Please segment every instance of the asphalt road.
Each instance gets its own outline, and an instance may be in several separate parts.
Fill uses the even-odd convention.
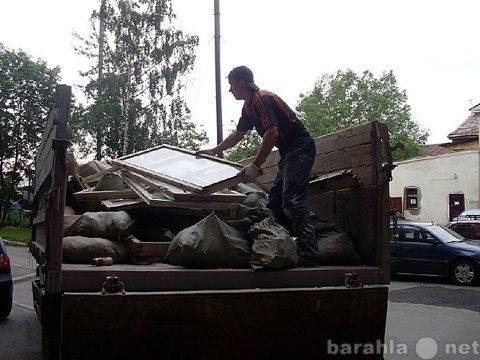
[[[480,356],[480,287],[462,287],[450,284],[447,280],[431,277],[404,277],[394,278],[390,286],[384,351],[386,360],[436,359],[460,359],[471,360]],[[31,282],[35,275],[35,262],[28,252],[27,248],[7,245],[12,264],[12,270],[14,278],[14,304],[12,312],[8,319],[0,322],[0,360],[34,360],[41,359],[41,333],[40,324],[33,308],[31,289]],[[344,350],[349,350],[346,346]]]
[[[12,265],[12,274],[14,278],[14,304],[10,316],[6,319],[0,322],[0,359],[5,360],[41,360],[41,330],[40,323],[33,308],[33,304],[31,288],[31,282],[35,277],[35,260],[29,255],[28,250],[25,246],[13,246],[7,244],[7,249]]]
[[[386,348],[385,359],[390,360],[431,359],[440,360],[461,359],[468,360],[480,358],[480,286],[464,287],[451,284],[448,280],[436,277],[402,276],[393,279],[390,286],[385,340]]]

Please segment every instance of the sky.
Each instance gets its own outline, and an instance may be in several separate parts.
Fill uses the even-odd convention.
[[[221,92],[224,137],[240,117],[242,102],[235,100],[229,92],[226,77],[232,68],[239,65],[246,65],[250,67],[260,88],[275,92],[293,108],[297,106],[301,95],[312,91],[316,81],[324,75],[350,69],[359,74],[367,70],[379,78],[383,72],[393,71],[399,89],[406,92],[413,120],[430,133],[428,144],[448,142],[448,134],[454,131],[470,114],[469,109],[480,102],[480,48],[478,44],[480,0],[308,0],[244,0],[240,1],[220,0],[220,70],[222,75]],[[2,19],[0,23],[0,42],[10,50],[22,50],[34,58],[44,60],[51,67],[57,66],[61,68],[62,83],[72,86],[74,95],[80,99],[81,93],[77,85],[83,83],[78,71],[88,68],[86,59],[74,53],[72,31],[88,36],[90,14],[100,5],[100,0],[20,0],[12,1],[0,0]],[[216,116],[214,32],[214,0],[172,0],[177,19],[177,28],[200,37],[194,69],[185,79],[187,104],[192,112],[192,121],[205,127],[212,145],[216,140]]]

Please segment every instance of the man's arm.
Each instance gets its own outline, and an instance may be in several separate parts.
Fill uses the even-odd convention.
[[[261,146],[254,160],[253,159],[253,164],[259,168],[266,160],[276,143],[278,136],[277,126],[271,126],[266,129],[261,145]]]
[[[215,147],[211,149],[212,151],[215,155],[220,153],[227,149],[228,149],[234,146],[240,142],[244,137],[246,133],[246,131],[242,131],[236,130],[232,133],[225,139],[219,144]]]
[[[208,149],[200,150],[195,153],[197,155],[205,154],[207,155],[214,156],[222,152],[223,151],[232,147],[242,140],[246,133],[246,131],[241,131],[237,130],[231,134],[224,140],[219,144],[216,147]]]
[[[261,166],[266,160],[271,151],[275,144],[278,137],[277,126],[271,126],[266,129],[260,148],[260,149],[252,163],[251,163],[243,168],[240,173],[244,175],[244,182],[249,183],[254,182],[257,177],[261,174]]]

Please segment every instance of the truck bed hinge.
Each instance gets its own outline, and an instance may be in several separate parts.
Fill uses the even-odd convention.
[[[118,293],[125,294],[124,285],[117,276],[113,275],[111,276],[107,276],[105,281],[102,286],[102,294],[114,294]]]
[[[345,286],[348,288],[361,288],[364,286],[363,285],[360,280],[359,277],[358,273],[345,273]]]

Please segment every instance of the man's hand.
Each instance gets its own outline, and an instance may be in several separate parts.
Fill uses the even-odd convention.
[[[216,154],[213,149],[206,149],[202,150],[199,150],[195,152],[195,155],[206,155],[215,156]]]
[[[246,183],[250,183],[254,182],[256,178],[260,175],[262,169],[253,163],[251,163],[243,168],[239,173],[244,175],[244,182]]]

